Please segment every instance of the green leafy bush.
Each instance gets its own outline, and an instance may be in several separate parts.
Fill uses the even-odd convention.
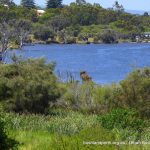
[[[45,113],[47,109],[48,109],[50,105],[53,106],[53,105],[61,95],[61,91],[57,83],[57,79],[54,74],[53,72],[54,68],[54,64],[46,64],[44,60],[42,59],[38,60],[34,60],[30,59],[25,61],[21,61],[13,59],[15,61],[11,64],[0,64],[0,99],[4,104],[7,109],[8,110],[12,110],[16,112],[20,112],[41,113]]]
[[[96,83],[91,82],[87,82],[81,85],[80,83],[72,83],[67,85],[67,91],[63,96],[61,99],[62,99],[65,104],[66,105],[71,109],[81,111],[85,113],[103,114],[117,107],[119,103],[118,98],[120,95],[120,86],[118,85],[112,85],[106,86],[108,85],[102,86],[94,84]]]
[[[149,118],[150,116],[150,68],[145,68],[143,69],[138,69],[129,74],[129,76],[124,80],[120,83],[122,91],[122,92],[119,98],[118,96],[120,103],[121,101],[121,106],[127,107],[134,108],[140,112],[142,116]]]
[[[120,132],[124,131],[124,135],[121,135],[125,138],[133,136],[136,136],[136,139],[140,139],[143,132],[147,125],[147,122],[139,118],[137,112],[133,110],[125,109],[118,108],[113,110],[109,113],[106,114],[99,117],[98,118],[98,119],[103,127],[110,130],[116,129]],[[128,137],[125,137],[126,136]]]
[[[112,30],[103,30],[102,33],[101,32],[99,36],[100,38],[103,42],[104,43],[117,43],[117,35],[116,31]]]
[[[34,33],[34,38],[38,40],[45,41],[49,39],[49,38],[53,38],[54,37],[54,33],[53,32],[50,28],[45,25],[38,25],[40,24],[34,26],[34,30],[33,33],[34,31],[33,35]]]

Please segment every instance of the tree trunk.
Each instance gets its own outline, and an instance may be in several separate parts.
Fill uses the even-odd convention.
[[[23,37],[20,37],[20,49],[22,49],[23,45]]]
[[[8,47],[8,42],[3,42],[5,43],[1,43],[0,54],[0,62],[3,62],[5,58],[5,53]]]

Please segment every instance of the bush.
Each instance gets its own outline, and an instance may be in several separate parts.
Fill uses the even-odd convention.
[[[100,39],[101,39],[103,43],[116,43],[117,41],[117,33],[115,31],[111,30],[104,30],[100,35]]]
[[[13,149],[11,150],[16,149],[17,149],[17,148],[19,144],[18,142],[13,139],[12,139],[8,137],[6,127],[5,128],[6,125],[4,121],[3,116],[1,110],[0,111],[1,115],[0,113],[0,150],[8,150]]]
[[[0,73],[0,98],[3,103],[8,110],[12,110],[16,112],[20,112],[41,113],[45,113],[47,109],[48,109],[50,105],[53,106],[53,104],[58,100],[56,99],[60,97],[61,91],[58,85],[57,84],[57,80],[53,72],[54,68],[54,64],[45,64],[45,62],[43,59],[35,60],[29,59],[25,61],[19,61],[14,59],[14,62],[11,64],[1,64],[0,67],[1,72]]]
[[[92,82],[85,82],[85,83],[81,85],[80,83],[72,83],[67,86],[67,92],[63,95],[62,99],[66,105],[70,108],[74,110],[83,111],[81,112],[87,113],[102,114],[107,112],[113,109],[114,108],[118,107],[118,103],[119,103],[117,98],[120,96],[120,86],[116,85],[106,86],[107,85],[103,86],[97,85]]]
[[[122,90],[121,96],[119,98],[120,103],[121,101],[121,106],[127,107],[134,108],[140,112],[142,116],[148,117],[149,119],[150,115],[150,68],[145,68],[143,69],[138,69],[134,71],[124,80],[120,83]]]
[[[139,140],[141,137],[142,133],[143,133],[145,128],[147,124],[146,121],[143,120],[138,117],[138,113],[137,112],[133,110],[125,109],[118,108],[111,111],[111,112],[99,117],[98,118],[98,119],[101,123],[102,126],[107,129],[111,130],[116,129],[120,131],[118,132],[122,132],[123,130],[123,134],[122,136],[123,138],[127,138],[132,136],[136,136],[136,140]]]
[[[86,82],[82,84],[78,83],[74,83],[66,84],[66,92],[61,99],[65,107],[68,107],[74,110],[76,110],[88,113],[104,114],[110,111],[119,107],[126,108],[133,108],[137,111],[143,116],[148,118],[150,115],[150,71],[149,67],[144,69],[136,70],[129,74],[129,76],[118,84],[107,85],[103,86],[97,85],[95,83],[91,82]]]
[[[92,93],[94,88],[94,84],[91,82],[87,82],[89,83],[85,83],[82,85],[78,83],[72,83],[67,86],[67,91],[62,98],[65,104],[70,108],[74,110],[76,110],[84,112],[88,112],[92,111],[92,109],[94,106],[94,101],[92,101]]]
[[[50,28],[43,25],[42,27],[42,25],[39,25],[34,27],[35,28],[34,31],[34,38],[38,40],[45,41],[46,41],[50,38],[53,38],[54,37],[54,33],[50,30]]]

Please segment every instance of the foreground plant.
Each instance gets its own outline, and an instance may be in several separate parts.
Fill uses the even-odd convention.
[[[1,112],[0,117],[0,150],[10,150],[11,149],[12,150],[17,149],[17,148],[19,144],[17,141],[9,137],[8,134],[6,127],[6,124],[3,117],[4,117],[2,112],[0,109],[0,114]]]

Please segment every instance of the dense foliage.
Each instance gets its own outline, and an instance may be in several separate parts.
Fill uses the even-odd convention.
[[[0,67],[0,100],[2,103],[3,101],[6,106],[8,110],[12,110],[18,112],[44,113],[50,106],[54,106],[53,105],[60,96],[60,90],[56,82],[56,78],[54,74],[53,73],[54,65],[52,64],[45,64],[44,60],[29,60],[21,62],[13,60],[16,61],[10,65],[6,64],[7,65],[1,64]]]
[[[65,104],[70,108],[75,110],[79,110],[83,112],[103,114],[109,112],[114,109],[119,108],[125,108],[134,109],[139,112],[140,116],[144,117],[145,118],[149,118],[150,116],[149,114],[150,106],[149,102],[150,98],[150,81],[149,83],[150,78],[149,73],[150,69],[149,68],[145,68],[143,69],[138,69],[134,71],[124,80],[119,83],[121,84],[116,84],[105,86],[96,85],[95,83],[91,82],[86,82],[82,85],[78,83],[74,82],[67,85],[67,92],[63,95],[62,100],[62,105]]]
[[[11,0],[0,0],[0,5],[4,5],[13,6],[16,4]]]
[[[24,61],[13,56],[13,64],[0,64],[0,70],[1,68],[0,77],[0,100],[8,110],[13,110],[17,112],[43,113],[47,111],[51,105],[60,108],[66,108],[80,111],[86,113],[92,113],[103,114],[109,112],[114,109],[118,108],[133,108],[142,116],[149,119],[149,114],[150,106],[149,102],[150,98],[150,68],[138,69],[134,71],[124,80],[117,84],[107,86],[103,86],[97,85],[90,80],[84,81],[83,84],[72,80],[67,83],[63,83],[59,82],[53,72],[54,70],[54,64],[46,64],[44,60],[33,60],[31,59]]]
[[[21,5],[24,7],[31,8],[35,8],[35,5],[34,0],[21,0]]]
[[[125,80],[120,83],[122,88],[122,90],[121,95],[119,99],[120,99],[121,105],[123,105],[123,106],[137,109],[143,116],[150,117],[150,103],[149,105],[150,97],[150,69],[148,68],[146,68],[142,70],[138,69],[131,73]]]
[[[99,116],[95,115],[86,115],[76,112],[66,110],[64,111],[55,109],[53,112],[53,115],[43,116],[45,115],[30,115],[8,114],[5,115],[5,120],[7,121],[8,127],[11,131],[11,135],[17,137],[15,138],[24,144],[19,146],[20,149],[24,149],[33,150],[33,149],[48,150],[52,148],[55,150],[71,149],[75,150],[80,149],[85,150],[89,149],[100,150],[116,150],[116,146],[120,149],[131,150],[135,149],[138,150],[144,149],[148,150],[150,145],[142,144],[144,145],[131,144],[119,145],[118,143],[123,141],[126,143],[133,141],[139,142],[142,141],[149,141],[150,137],[149,133],[150,129],[149,127],[143,128],[145,131],[140,134],[141,139],[138,140],[137,132],[132,132],[126,128],[126,130],[119,128],[113,128],[112,130],[108,130],[105,125],[103,128],[99,120]],[[128,124],[123,126],[129,126],[130,122],[134,126],[138,127],[138,124],[132,123],[132,119],[136,121],[136,115],[133,115],[133,111],[121,110],[122,113],[119,115],[119,111],[114,111],[110,114],[117,114],[121,117],[124,113],[126,117],[123,117],[122,121],[126,122],[125,118],[131,120]],[[101,142],[105,141],[114,142],[117,144],[107,145],[97,145],[95,144],[87,145],[82,142],[91,142]],[[112,124],[118,125],[115,127],[121,126],[123,123],[120,126],[119,118],[116,124],[111,118]],[[126,118],[127,116],[133,117],[135,118]],[[109,122],[111,121],[107,120],[109,124]],[[108,114],[105,116],[109,116]],[[117,115],[116,118],[117,120]],[[114,118],[116,117],[111,117]]]
[[[50,8],[58,8],[62,7],[62,0],[48,0],[47,2],[47,6],[48,10]]]
[[[8,136],[8,132],[7,134],[8,130],[7,132],[8,129],[6,129],[6,123],[4,118],[4,114],[2,110],[1,109],[1,105],[0,108],[0,149],[3,150],[8,150],[13,149],[11,150],[17,149],[17,148],[19,144],[18,142]]]
[[[142,132],[144,132],[148,124],[143,119],[139,118],[138,113],[134,110],[127,109],[123,109],[119,108],[120,109],[115,109],[110,112],[110,113],[103,115],[99,117],[98,118],[99,122],[100,121],[102,126],[107,129],[112,130],[116,129],[117,130],[123,133],[120,133],[120,135],[125,141],[128,137],[132,138],[135,137],[135,141],[136,139],[137,141],[141,139]]]
[[[42,41],[46,42],[69,43],[116,43],[120,41],[135,41],[137,36],[141,36],[141,40],[147,41],[146,36],[145,38],[141,35],[145,32],[148,32],[150,28],[149,24],[150,18],[147,12],[142,15],[135,15],[125,12],[123,6],[117,2],[113,5],[111,9],[105,9],[100,6],[100,4],[91,4],[84,1],[77,1],[66,6],[62,5],[62,0],[51,0],[47,1],[47,9],[45,9],[45,13],[39,15],[33,0],[22,0],[21,6],[10,5],[9,3],[13,1],[2,2],[0,6],[0,24],[1,22],[0,30],[0,47],[2,52],[6,50],[12,43],[20,45],[20,49],[22,47],[24,42],[37,42]],[[16,23],[20,21],[18,20],[23,20],[31,23],[30,29],[26,29],[26,23],[22,26]],[[17,28],[24,31],[23,33],[16,31]],[[5,26],[5,30],[1,30],[4,26]],[[9,4],[6,7],[4,3]],[[38,31],[36,26],[40,27]],[[54,34],[52,36],[49,31]],[[16,33],[20,33],[20,35],[16,35]],[[47,34],[44,32],[48,32]],[[17,38],[20,37],[20,39]]]

